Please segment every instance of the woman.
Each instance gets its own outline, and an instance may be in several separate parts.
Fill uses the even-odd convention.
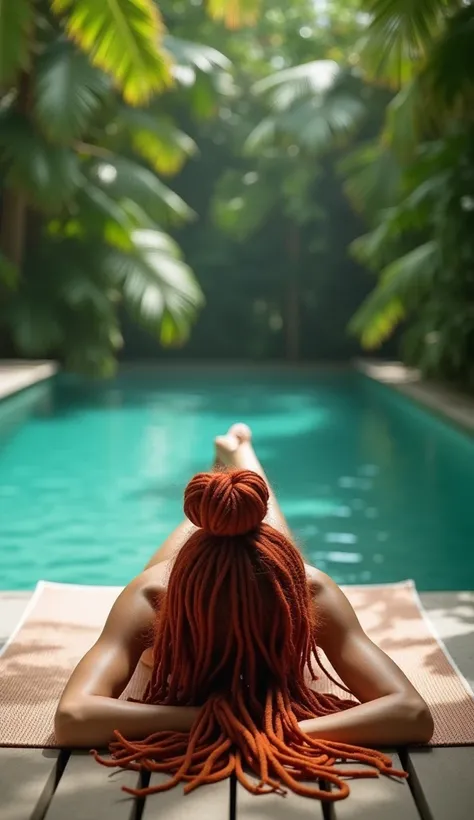
[[[351,768],[351,775],[400,774],[391,770],[391,759],[366,747],[425,742],[432,736],[433,724],[429,709],[398,667],[365,635],[346,596],[328,576],[306,564],[292,542],[289,529],[252,446],[249,428],[239,423],[216,441],[217,461],[215,472],[197,475],[186,488],[184,509],[188,519],[169,537],[142,574],[128,585],[114,604],[100,638],[76,668],[64,692],[56,714],[56,735],[60,746],[111,747],[112,759],[99,762],[169,772],[172,776],[163,789],[185,781],[185,791],[235,773],[246,788],[255,793],[284,790],[284,785],[302,794],[330,800],[345,798],[349,789],[337,762],[351,760],[373,765],[359,772]],[[310,686],[320,647],[346,686],[340,688],[357,699],[317,693]],[[151,679],[141,702],[117,700],[142,657],[151,667]],[[333,783],[330,792],[302,783],[320,778]],[[243,767],[258,775],[259,783],[249,778]],[[150,793],[150,789],[130,791],[134,794]]]

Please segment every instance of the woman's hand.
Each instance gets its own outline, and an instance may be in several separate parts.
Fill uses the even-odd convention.
[[[394,744],[425,743],[429,741],[433,733],[433,723],[431,715],[424,701],[418,696],[414,698],[400,694],[384,696],[341,712],[305,720],[299,723],[300,729],[311,737],[332,741],[365,746],[390,746]]]
[[[117,700],[113,698],[92,695],[75,701],[62,701],[56,715],[55,724],[56,741],[63,747],[95,747],[100,748],[108,745],[113,738],[115,729],[132,740],[140,740],[156,732],[163,731],[189,732],[200,712],[200,708],[152,705]]]

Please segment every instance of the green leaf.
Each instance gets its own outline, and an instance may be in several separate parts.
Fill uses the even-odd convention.
[[[332,60],[317,60],[279,71],[259,81],[253,86],[252,91],[256,96],[264,96],[274,111],[284,111],[291,107],[297,101],[323,95],[332,88],[341,74],[341,70],[337,63]]]
[[[15,82],[20,71],[25,71],[29,68],[31,44],[29,38],[33,21],[33,0],[0,0],[0,84],[5,85]]]
[[[350,246],[350,253],[357,261],[376,271],[390,262],[393,257],[393,238],[391,234],[391,229],[390,222],[386,219],[372,231],[359,237],[352,242]]]
[[[420,304],[429,291],[440,262],[440,249],[437,241],[430,241],[418,247],[391,263],[385,268],[375,289],[364,302],[351,321],[349,330],[360,338],[365,348],[376,348],[386,340],[404,317],[408,309]]]
[[[385,79],[399,86],[410,80],[417,72],[426,53],[443,27],[445,18],[453,8],[453,0],[365,0],[363,7],[373,18],[365,36],[362,51],[362,63],[369,70],[371,78],[378,80]]]
[[[419,76],[411,80],[394,98],[387,107],[385,127],[382,136],[382,142],[391,147],[399,159],[403,161],[411,159],[421,136],[423,127],[427,124],[426,112],[422,92],[422,84]]]
[[[126,128],[132,139],[132,143],[134,150],[150,163],[158,173],[169,175],[175,174],[181,170],[187,158],[193,155],[197,149],[195,142],[175,125],[170,117],[157,112],[127,108],[123,107],[119,113],[120,124]]]
[[[190,269],[179,257],[178,248],[171,238],[162,232],[154,230],[140,230],[133,233],[134,251],[128,254],[110,253],[104,259],[105,268],[110,277],[121,287],[126,305],[142,326],[156,334],[163,343],[181,343],[186,339],[193,319],[203,300],[201,291]]]
[[[125,100],[133,105],[144,103],[155,93],[161,91],[169,85],[170,77],[168,60],[160,45],[163,29],[158,9],[152,0],[51,0],[52,10],[64,17],[67,33],[90,58],[93,64],[112,76],[121,89]]]
[[[392,151],[385,144],[378,142],[371,142],[363,145],[352,153],[339,164],[339,169],[345,179],[344,189],[355,209],[373,218],[379,211],[392,205],[397,199],[400,189],[402,177],[402,169],[399,162]]]
[[[95,114],[101,107],[104,97],[110,89],[110,80],[103,72],[92,66],[84,54],[76,50],[70,42],[56,41],[49,46],[38,62],[35,77],[35,110],[37,118],[45,134],[53,141],[66,143],[84,133]]]
[[[209,46],[181,39],[167,34],[163,39],[163,47],[172,58],[173,62],[171,69],[174,78],[185,85],[192,85],[195,81],[197,72],[208,74],[212,74],[218,71],[228,72],[232,66],[230,60],[217,50]]]
[[[7,112],[0,119],[0,154],[8,169],[6,176],[6,185],[15,185],[26,193],[31,203],[48,210],[57,208],[69,201],[80,183],[80,175],[78,159],[73,151],[65,147],[55,146],[47,142],[42,135],[36,132],[29,121],[21,115]]]
[[[446,20],[446,29],[436,42],[430,52],[426,69],[426,74],[431,85],[431,94],[439,112],[441,106],[441,117],[445,120],[443,107],[455,108],[469,118],[472,110],[472,89],[474,81],[474,67],[472,57],[472,51],[474,40],[474,9],[472,5],[468,5]]]
[[[339,138],[348,134],[356,128],[364,115],[366,107],[350,74],[344,73],[333,60],[319,60],[280,71],[256,83],[253,88],[253,93],[263,97],[270,107],[272,115],[265,118],[256,126],[247,139],[244,150],[248,153],[255,153],[285,137],[293,139],[298,145],[312,153],[328,149]]]
[[[138,163],[111,153],[107,160],[91,162],[87,170],[88,177],[113,198],[119,201],[123,199],[134,201],[147,214],[149,218],[158,222],[165,222],[178,223],[191,219],[194,215],[192,211],[178,195],[159,180],[154,173]]]
[[[237,29],[244,26],[250,26],[254,24],[258,18],[260,10],[260,0],[207,0],[207,10],[211,17],[216,20],[222,20],[228,29]]]
[[[133,245],[131,238],[131,232],[136,225],[135,220],[132,219],[123,202],[117,202],[98,186],[85,180],[76,200],[80,208],[79,219],[84,225],[88,234],[94,236],[100,235],[111,245],[128,251]]]

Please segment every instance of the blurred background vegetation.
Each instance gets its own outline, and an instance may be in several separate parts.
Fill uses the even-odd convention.
[[[284,8],[272,0],[18,0],[0,5],[0,341],[2,355],[59,358],[69,370],[109,376],[120,357],[343,360],[363,350],[402,357],[431,376],[474,387],[474,60],[474,5],[466,0],[294,0]]]

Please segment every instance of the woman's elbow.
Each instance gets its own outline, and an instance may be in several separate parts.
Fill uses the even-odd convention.
[[[59,746],[66,747],[81,746],[81,729],[83,725],[83,717],[80,705],[72,703],[64,703],[60,703],[56,712],[54,725],[55,731],[55,738]]]

